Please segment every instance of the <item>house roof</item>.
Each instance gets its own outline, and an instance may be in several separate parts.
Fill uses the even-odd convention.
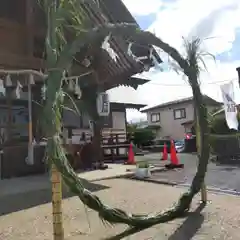
[[[143,113],[156,109],[159,109],[167,107],[174,105],[176,105],[189,102],[193,101],[193,97],[187,97],[189,98],[184,98],[168,102],[157,105],[152,107],[146,108],[140,111]],[[214,105],[218,106],[222,103],[220,103],[210,97],[206,95],[203,95],[205,103],[209,105]]]
[[[113,85],[106,88],[108,89],[119,84],[122,84],[123,79],[129,80],[129,76],[149,70],[150,67],[154,66],[154,61],[150,56],[151,50],[158,63],[162,62],[161,58],[155,50],[153,46],[139,40],[134,41],[131,49],[133,54],[137,57],[146,56],[146,59],[141,60],[141,62],[137,62],[133,57],[128,54],[129,39],[119,36],[111,36],[108,42],[113,51],[117,54],[118,58],[116,62],[112,59],[106,51],[100,47],[104,40],[102,36],[93,43],[88,45],[81,49],[77,54],[74,62],[76,66],[76,73],[73,74],[77,76],[83,73],[83,68],[89,73],[89,69],[94,69],[94,78],[92,75],[86,76],[89,84],[90,79],[97,79],[102,84],[106,82]],[[89,25],[88,27],[98,27],[107,23],[132,23],[138,26],[136,21],[121,0],[98,0],[99,7],[97,8],[90,4],[86,3],[82,4],[83,17]],[[35,21],[43,22],[44,13],[41,7],[37,3],[34,7],[35,18],[41,18]],[[34,66],[37,65],[36,69],[45,68],[44,61],[40,60],[39,65],[34,63]],[[46,30],[44,26],[41,26],[41,32],[39,29],[39,35],[46,34]],[[38,59],[31,59],[28,64],[29,67]],[[27,82],[23,79],[20,83],[24,86],[27,86]],[[90,61],[85,61],[91,64],[89,67],[88,64],[83,64],[86,59]],[[13,86],[16,86],[17,80],[13,82]],[[98,78],[95,77],[95,70],[97,72]],[[34,79],[38,81],[37,77]],[[18,75],[17,77],[19,81]]]
[[[136,24],[138,26],[139,26],[135,19],[129,11],[125,5],[122,0],[101,0],[100,3],[104,12],[108,17],[111,23],[120,23],[124,22]],[[139,41],[135,44],[133,44],[133,51],[137,57],[142,56],[149,55],[149,50],[153,47],[146,42],[141,42]],[[163,62],[162,61],[160,57],[156,51],[154,47],[153,50],[153,54],[156,58],[159,63]],[[153,62],[149,62],[150,66],[154,66]],[[146,60],[144,61],[150,61],[148,60],[150,59]],[[123,39],[126,40],[128,39]]]
[[[146,43],[138,42],[140,41],[134,42],[131,49],[134,55],[138,57],[141,56],[146,56],[146,59],[138,63],[133,57],[128,54],[129,41],[123,37],[110,36],[110,38],[108,42],[113,51],[117,54],[118,58],[115,62],[104,49],[99,48],[99,44],[101,44],[103,39],[98,39],[95,44],[88,46],[87,52],[80,61],[84,59],[85,56],[88,56],[98,73],[98,78],[101,83],[108,82],[112,82],[113,84],[120,79],[119,83],[121,83],[121,75],[127,76],[125,75],[131,76],[137,73],[140,73],[147,70],[154,65],[154,61],[150,58],[151,48],[153,51],[153,53],[156,58],[158,63],[163,62],[153,47]],[[108,23],[119,23],[117,22],[133,23],[137,25],[137,23],[121,0],[100,0],[99,4],[101,11],[99,9],[85,3],[83,7],[84,14],[88,17],[90,21],[93,26],[97,26]]]
[[[135,88],[133,89],[137,89],[139,85],[142,85],[150,81],[150,80],[142,78],[134,77],[125,77],[127,78],[122,77],[121,79],[122,79],[121,81],[115,80],[115,83],[105,83],[103,86],[104,90],[106,91],[113,88],[120,86],[129,86]],[[118,83],[121,82],[121,84]]]
[[[135,104],[127,103],[120,103],[123,104],[126,109],[135,109],[140,110],[142,108],[146,106],[146,104],[139,104],[133,103]]]
[[[185,122],[184,122],[180,125],[184,125],[182,126],[189,124],[193,124],[194,122],[194,120],[190,120]]]

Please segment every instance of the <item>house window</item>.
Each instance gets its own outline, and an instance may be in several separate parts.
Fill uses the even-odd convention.
[[[186,109],[184,108],[180,109],[175,109],[174,112],[174,117],[175,121],[177,119],[182,119],[186,118]]]
[[[160,113],[152,113],[151,116],[151,122],[153,122],[151,123],[160,122]]]

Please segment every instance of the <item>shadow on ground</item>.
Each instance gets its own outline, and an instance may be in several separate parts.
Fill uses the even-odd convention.
[[[197,232],[201,227],[202,224],[204,220],[204,216],[201,212],[205,206],[205,204],[200,204],[200,205],[195,211],[190,213],[190,214],[187,218],[181,225],[180,227],[176,229],[176,231],[167,239],[170,240],[188,240],[192,239]]]
[[[204,216],[201,212],[205,206],[205,204],[201,203],[195,211],[191,212],[188,213],[186,218],[179,228],[177,228],[175,232],[170,236],[169,236],[168,240],[191,240],[199,229],[200,229],[202,224],[204,220]],[[142,229],[130,228],[132,229],[128,229],[121,233],[117,235],[108,238],[102,239],[105,240],[120,240],[129,237],[129,240],[131,235],[138,233],[146,229],[147,228]],[[156,235],[151,238],[152,239],[163,239],[162,237],[164,236],[160,235]]]
[[[0,216],[30,208],[43,204],[49,203],[52,201],[51,198],[51,189],[49,186],[49,189],[45,189],[14,194],[9,195],[1,197],[0,198]],[[102,190],[109,188],[109,187],[103,185],[92,183],[89,182],[83,179],[82,178],[82,182],[85,187],[86,188],[92,192],[94,192]],[[75,196],[64,188],[63,193],[63,198],[67,198]]]

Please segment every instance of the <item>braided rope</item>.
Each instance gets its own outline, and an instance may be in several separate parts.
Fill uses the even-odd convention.
[[[134,214],[128,213],[120,209],[116,208],[112,208],[106,205],[95,195],[88,190],[82,185],[81,180],[74,171],[70,165],[65,155],[65,151],[61,145],[61,141],[59,137],[55,137],[48,140],[48,147],[54,149],[55,154],[55,158],[52,158],[53,163],[54,163],[61,174],[63,179],[65,183],[73,193],[77,195],[83,203],[91,209],[98,212],[99,216],[102,220],[112,224],[121,223],[126,224],[133,227],[148,227],[157,224],[167,222],[183,215],[189,208],[190,204],[195,193],[199,191],[200,185],[197,189],[189,191],[183,194],[180,198],[176,205],[162,212],[159,212],[155,214],[145,215]]]

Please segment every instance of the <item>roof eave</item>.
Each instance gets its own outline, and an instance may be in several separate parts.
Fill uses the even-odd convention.
[[[142,108],[148,106],[144,104],[140,104],[128,103],[124,103],[125,108],[131,109],[135,109],[140,110]]]
[[[170,106],[186,103],[191,102],[193,100],[192,96],[191,98],[181,99],[180,99],[172,102],[160,104],[155,106],[151,107],[141,110],[142,113],[146,113],[153,110],[158,109],[162,109]],[[223,104],[219,102],[218,102],[210,97],[206,95],[203,95],[204,100],[209,102],[210,103],[206,105],[210,105],[219,106]]]

